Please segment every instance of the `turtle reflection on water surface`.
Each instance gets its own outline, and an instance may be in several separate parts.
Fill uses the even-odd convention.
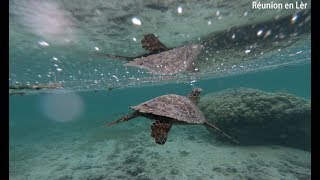
[[[169,131],[173,124],[202,124],[209,127],[213,128],[221,133],[225,136],[237,143],[240,143],[231,137],[215,126],[207,121],[202,113],[196,105],[198,102],[200,97],[199,96],[202,91],[203,90],[199,88],[195,88],[187,97],[174,94],[169,94],[157,97],[148,101],[142,103],[138,105],[129,107],[131,109],[135,110],[133,113],[126,115],[115,121],[108,123],[107,126],[111,126],[115,124],[133,119],[140,116],[145,117],[156,121],[151,125],[151,135],[155,140],[156,144],[163,144],[166,142]]]
[[[200,44],[194,44],[173,48],[168,48],[153,34],[146,34],[141,41],[142,47],[150,52],[136,57],[114,56],[116,55],[96,53],[98,55],[102,55],[111,58],[115,59],[119,59],[129,61],[124,65],[142,68],[147,70],[153,74],[164,75],[171,74],[175,74],[186,71],[191,72],[197,72],[196,62],[197,58],[200,53],[202,49]]]

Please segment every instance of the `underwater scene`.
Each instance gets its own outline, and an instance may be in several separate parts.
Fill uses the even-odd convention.
[[[311,180],[311,1],[287,1],[283,0],[265,1],[258,6],[251,0],[230,1],[226,0],[148,0],[99,1],[95,0],[9,0],[9,180],[72,180],[237,180]]]

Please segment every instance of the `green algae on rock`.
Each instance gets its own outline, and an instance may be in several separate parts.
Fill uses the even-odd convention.
[[[311,106],[310,101],[287,93],[275,93],[265,92],[260,90],[247,88],[237,88],[235,89],[227,89],[223,91],[206,95],[200,101],[198,106],[205,116],[208,121],[213,123],[222,128],[233,137],[237,138],[241,143],[243,145],[250,145],[273,144],[293,147],[305,150],[311,150]]]

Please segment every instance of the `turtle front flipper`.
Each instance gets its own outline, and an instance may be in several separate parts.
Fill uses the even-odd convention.
[[[169,49],[170,48],[168,48],[153,34],[148,34],[144,35],[144,37],[141,41],[142,46],[145,50],[157,53],[165,51]]]
[[[232,137],[227,134],[223,131],[221,130],[217,127],[211,123],[210,123],[206,121],[204,124],[209,127],[213,128],[224,135],[226,137],[230,139],[238,144],[240,143]]]
[[[156,120],[151,126],[151,135],[155,140],[156,143],[159,144],[163,145],[166,142],[168,134],[172,125],[171,123],[167,123]]]

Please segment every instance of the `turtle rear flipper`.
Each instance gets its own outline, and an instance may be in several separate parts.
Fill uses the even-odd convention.
[[[155,121],[151,126],[151,135],[155,140],[156,143],[159,144],[163,145],[166,141],[167,140],[168,132],[169,132],[172,125],[171,123],[159,122],[161,121]]]
[[[146,50],[148,51],[157,53],[165,51],[169,49],[170,48],[168,48],[153,34],[146,34],[145,36],[144,34],[144,38],[141,41],[142,47]]]
[[[109,127],[116,124],[121,122],[128,121],[137,117],[141,115],[140,114],[138,111],[136,111],[132,113],[124,116],[117,120],[111,122],[105,125],[108,127]]]
[[[117,60],[131,61],[135,58],[133,57],[122,56],[110,54],[106,53],[98,52],[93,52],[93,55],[98,56],[104,57]]]

